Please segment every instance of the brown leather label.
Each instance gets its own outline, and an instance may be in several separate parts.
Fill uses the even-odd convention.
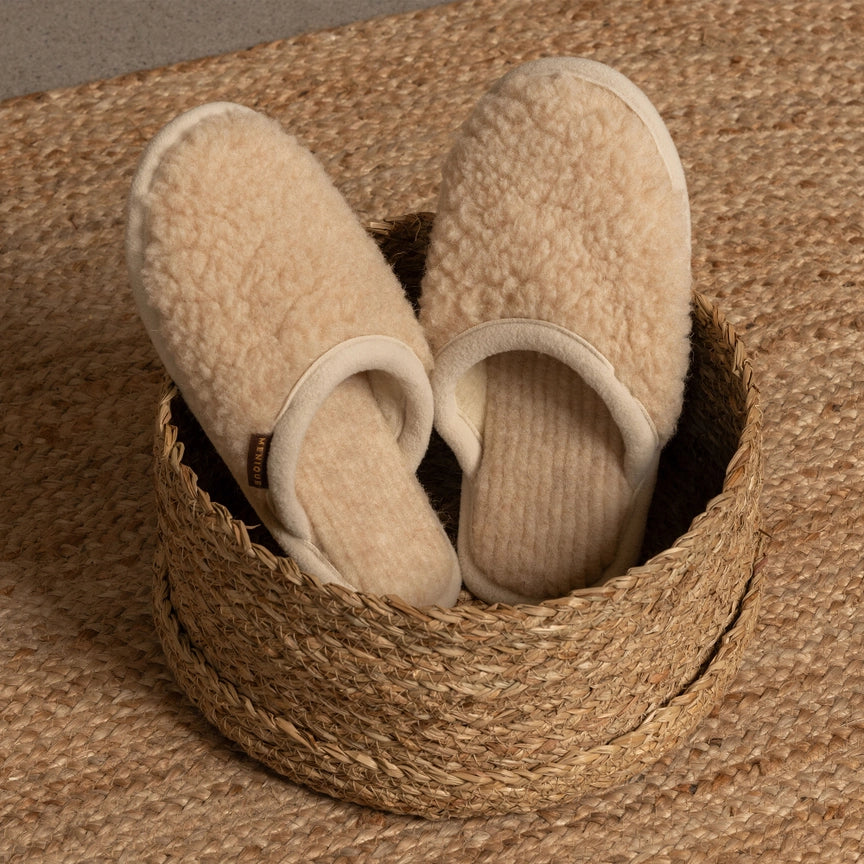
[[[268,488],[267,477],[267,460],[272,436],[265,434],[251,434],[247,455],[247,479],[250,487],[264,489]]]

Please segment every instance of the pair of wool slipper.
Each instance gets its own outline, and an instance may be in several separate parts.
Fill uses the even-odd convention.
[[[215,103],[192,110],[165,127],[146,149],[132,186],[126,231],[130,280],[142,319],[166,368],[264,524],[301,569],[320,580],[401,599],[418,606],[455,604],[462,584],[486,602],[534,602],[622,574],[638,556],[661,448],[675,430],[689,357],[690,227],[685,177],[667,128],[645,95],[624,76],[592,60],[557,58],[527,63],[505,76],[484,95],[459,133],[445,165],[417,320],[395,276],[315,158],[273,121],[241,105]],[[458,459],[463,475],[457,554],[415,476],[434,424]]]

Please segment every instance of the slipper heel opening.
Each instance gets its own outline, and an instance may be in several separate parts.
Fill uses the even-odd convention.
[[[575,372],[550,356],[519,350],[487,359],[487,404],[484,428],[484,456],[473,483],[473,522],[465,527],[473,565],[495,584],[522,597],[539,599],[560,596],[598,582],[618,555],[619,534],[630,507],[633,492],[624,469],[624,441],[604,401]]]
[[[367,373],[357,373],[339,384],[322,404],[301,445],[296,474],[297,494],[312,527],[314,544],[327,551],[329,561],[347,583],[365,592],[383,595],[394,594],[415,606],[452,605],[458,597],[459,581],[454,551],[418,480],[406,465],[404,456],[378,404]]]

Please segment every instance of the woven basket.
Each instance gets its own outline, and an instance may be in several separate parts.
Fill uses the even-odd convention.
[[[743,346],[716,308],[697,293],[693,305],[693,352],[684,408],[677,434],[664,450],[641,563],[616,580],[535,606],[486,606],[464,593],[455,609],[416,609],[398,601],[320,585],[278,553],[170,381],[159,403],[155,451],[159,533],[154,592],[156,625],[170,665],[182,688],[210,721],[251,755],[296,782],[348,801],[431,818],[530,811],[563,804],[627,780],[682,743],[715,704],[735,674],[753,631],[760,592],[761,412]],[[416,295],[428,236],[428,214],[370,227],[413,299]],[[458,509],[459,471],[448,451],[435,436],[419,475],[451,532]]]

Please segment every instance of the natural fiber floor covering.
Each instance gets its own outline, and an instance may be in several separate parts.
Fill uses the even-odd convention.
[[[470,0],[461,3],[0,105],[0,226],[2,230],[2,507],[0,511],[0,859],[9,862],[196,861],[405,862],[858,861],[864,830],[864,461],[864,392],[864,133],[864,13],[858,0],[766,3],[761,0],[687,0],[683,2]],[[745,337],[759,378],[765,411],[765,526],[770,535],[763,606],[756,636],[728,695],[683,747],[631,783],[568,809],[530,815],[432,823],[346,805],[294,787],[246,756],[207,724],[170,679],[151,619],[150,592],[155,519],[150,470],[154,412],[163,372],[135,314],[125,277],[122,244],[124,198],[138,156],[147,138],[179,111],[214,98],[244,102],[277,116],[315,150],[361,215],[369,219],[433,208],[440,163],[451,133],[487,84],[521,60],[552,54],[580,54],[613,64],[643,87],[661,110],[679,146],[692,192],[696,287],[717,302]]]

